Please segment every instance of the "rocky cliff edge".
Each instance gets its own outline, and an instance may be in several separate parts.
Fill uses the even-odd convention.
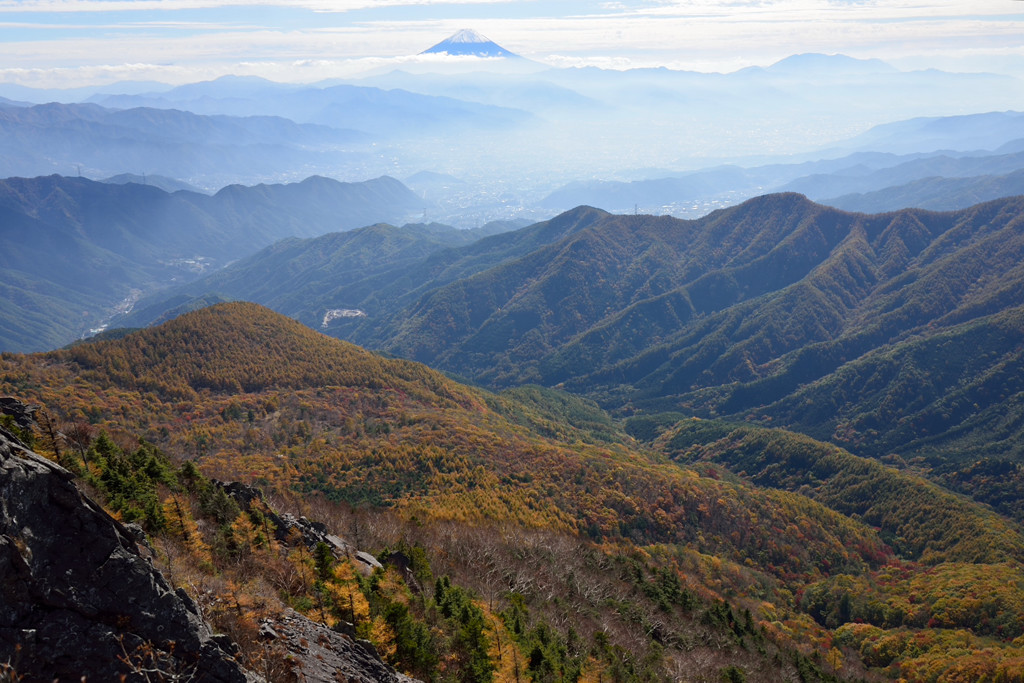
[[[26,681],[86,681],[147,680],[159,675],[169,680],[187,680],[214,683],[242,683],[253,680],[232,657],[230,643],[214,635],[187,594],[172,589],[160,573],[139,552],[127,529],[78,491],[66,470],[24,448],[13,435],[0,427],[0,664],[8,664]]]

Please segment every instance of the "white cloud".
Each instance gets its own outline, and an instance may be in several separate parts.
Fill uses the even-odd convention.
[[[499,4],[522,1],[518,0],[0,0],[0,12],[32,12],[55,13],[101,12],[167,11],[239,7],[276,7],[311,10],[318,12],[348,12],[358,10],[392,7],[435,5]]]
[[[1001,0],[684,0],[624,0],[576,4],[586,13],[568,17],[541,17],[542,3],[517,0],[31,0],[0,0],[0,11],[15,20],[15,11],[31,13],[31,20],[0,22],[0,28],[12,29],[0,41],[0,79],[25,81],[31,78],[106,78],[121,71],[147,70],[148,77],[179,82],[187,74],[218,75],[267,69],[283,80],[306,80],[348,74],[377,65],[398,64],[461,28],[473,27],[514,52],[554,65],[592,65],[614,68],[661,65],[684,69],[730,71],[753,64],[765,65],[797,52],[841,52],[861,58],[873,57],[919,66],[931,58],[951,69],[960,55],[974,66],[996,63],[1019,72],[1024,3]],[[374,18],[400,16],[400,10],[361,13],[359,23],[346,17],[347,10],[410,7],[416,5],[447,6],[442,19],[395,21]],[[261,7],[301,8],[286,30],[263,24],[261,14],[244,8]],[[228,7],[216,16],[219,23],[201,21],[209,15],[176,15],[165,10]],[[99,15],[77,24],[73,13],[110,11],[109,21],[93,24]],[[486,19],[474,8],[472,20],[457,9],[471,4],[489,7]],[[52,13],[53,23],[42,22],[34,13]],[[126,15],[113,10],[151,10]]]

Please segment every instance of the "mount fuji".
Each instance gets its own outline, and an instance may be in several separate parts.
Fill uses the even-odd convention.
[[[507,58],[522,59],[517,55],[507,50],[472,29],[463,29],[419,54],[446,54],[452,56],[471,56],[491,58]]]

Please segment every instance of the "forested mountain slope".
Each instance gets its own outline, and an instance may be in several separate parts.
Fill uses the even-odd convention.
[[[385,315],[401,315],[402,308],[439,285],[458,280],[524,255],[585,228],[609,214],[584,206],[554,219],[516,230],[486,236],[487,225],[477,230],[436,230],[420,227],[370,226],[347,235],[324,235],[319,238],[273,245],[216,273],[174,290],[172,295],[157,293],[147,301],[148,307],[118,323],[136,327],[151,324],[186,297],[220,294],[236,299],[261,303],[314,327],[321,327],[327,311],[341,308],[365,311],[367,318],[339,318],[329,322],[324,330],[337,337],[371,335]]]
[[[373,342],[393,351],[497,385],[533,381],[591,395],[608,407],[647,411],[678,410],[702,416],[725,415],[763,419],[843,444],[864,455],[928,455],[932,467],[979,456],[1018,459],[1019,423],[1020,306],[1024,305],[1024,200],[1012,197],[952,213],[905,211],[866,217],[815,205],[793,194],[761,198],[695,222],[612,216],[578,235],[425,295]],[[974,491],[987,501],[997,494]]]
[[[113,315],[116,306],[158,287],[198,277],[202,273],[288,236],[312,236],[387,220],[398,220],[422,208],[422,201],[398,181],[385,177],[361,183],[342,183],[317,176],[292,185],[230,186],[211,196],[189,192],[168,193],[151,186],[133,184],[118,185],[50,175],[36,178],[10,178],[0,182],[0,234],[5,246],[0,259],[4,288],[0,350],[38,350],[64,345]]]
[[[310,325],[319,325],[329,308],[356,307],[366,315],[332,321],[325,331],[497,387],[533,382],[590,396],[612,411],[655,413],[668,410],[705,417],[730,416],[792,428],[871,457],[897,453],[947,484],[1016,516],[1020,507],[994,471],[1020,482],[1020,310],[1024,303],[1024,197],[1004,199],[945,214],[914,209],[875,215],[848,213],[789,194],[761,197],[695,221],[646,216],[618,216],[583,207],[540,224],[397,264],[357,280],[345,280],[347,257],[334,261],[322,254],[308,261],[300,249],[289,263],[310,266],[286,297],[263,292],[243,269],[224,271],[236,298],[251,292]],[[258,273],[265,255],[257,255],[244,268]],[[980,456],[997,463],[978,469],[969,464]]]
[[[745,506],[728,512],[709,499],[708,519],[733,519],[745,528],[748,508],[761,508],[767,518],[792,504],[803,510],[808,502],[794,498],[790,503],[722,482],[702,481],[620,445],[597,443],[579,452],[532,438],[520,415],[538,412],[518,400],[506,409],[504,400],[456,383],[417,363],[384,358],[326,336],[254,304],[221,304],[115,340],[94,342],[35,356],[6,355],[3,373],[10,389],[37,384],[59,394],[59,387],[78,381],[84,385],[61,410],[86,412],[102,423],[133,425],[158,442],[199,458],[210,471],[263,471],[259,478],[308,492],[321,491],[353,503],[364,501],[422,510],[429,516],[519,521],[527,525],[586,531],[597,538],[635,535],[638,541],[676,542],[697,533],[697,527],[671,519],[686,512],[671,499],[720,495],[751,497]],[[843,548],[863,547],[866,555],[885,554],[870,530],[851,524],[812,504],[807,513],[830,518],[821,553],[841,553],[835,561],[857,565],[868,560]],[[613,492],[625,486],[656,490],[667,485],[677,491],[665,500],[636,498],[627,504]],[[712,535],[708,546],[741,557],[746,551],[729,538]],[[812,571],[815,551],[784,559],[793,572]],[[580,479],[578,484],[534,491],[536,476],[552,484]],[[746,532],[762,537],[755,543],[772,544],[778,540],[751,526]],[[300,419],[288,409],[288,420],[271,408],[298,405]],[[655,508],[663,508],[667,515],[652,525],[649,518]],[[196,406],[181,423],[178,411],[185,405]],[[296,456],[275,460],[280,447]],[[383,457],[387,467],[366,467]],[[265,433],[257,438],[257,412]],[[351,423],[354,412],[364,424]],[[842,543],[832,535],[848,535]]]
[[[409,268],[421,269],[425,258],[449,248],[468,245],[492,234],[508,230],[504,223],[487,224],[477,229],[458,229],[438,224],[407,224],[400,227],[379,223],[341,233],[329,233],[318,237],[285,239],[194,282],[158,292],[142,300],[135,311],[117,320],[117,325],[133,327],[147,326],[167,318],[171,307],[211,294],[221,298],[257,302],[277,310],[290,310],[293,317],[312,327],[330,327],[345,323],[343,318],[336,323],[327,313],[336,309],[359,310],[365,299],[389,284],[396,286],[395,277]]]
[[[915,676],[921,652],[950,671],[967,670],[953,653],[985,653],[992,673],[1021,653],[1005,640],[1024,634],[1024,621],[1015,617],[1023,588],[1010,580],[999,586],[989,621],[964,637],[954,635],[966,626],[938,602],[943,586],[972,571],[1000,577],[1024,558],[1024,541],[1017,527],[975,504],[957,499],[928,483],[876,465],[872,476],[900,491],[873,501],[853,498],[832,487],[758,478],[752,464],[731,472],[707,456],[679,454],[683,444],[666,436],[659,448],[678,460],[698,463],[692,469],[640,448],[593,405],[546,389],[523,389],[496,395],[466,387],[414,362],[382,358],[252,304],[222,304],[126,336],[42,354],[0,356],[0,393],[17,393],[45,407],[46,415],[70,436],[61,445],[43,429],[39,445],[67,462],[91,467],[121,514],[158,528],[161,518],[126,476],[131,459],[116,448],[136,448],[141,438],[170,454],[176,464],[190,459],[205,475],[254,483],[301,501],[345,501],[396,515],[410,537],[437,544],[422,551],[480,591],[473,604],[496,617],[486,637],[522,650],[520,662],[535,672],[545,663],[583,674],[629,680],[670,678],[682,670],[718,678],[737,666],[752,680],[826,680],[864,675]],[[837,472],[853,472],[863,462],[837,449],[783,433],[771,433],[777,458],[817,459]],[[946,524],[921,525],[910,538],[893,520],[927,510],[954,510],[970,537],[957,539]],[[232,545],[214,534],[211,517],[197,528],[209,539],[203,558],[189,572],[229,571]],[[723,459],[755,457],[767,447],[727,428],[724,436],[690,441],[714,446]],[[927,581],[932,592],[912,611],[894,612],[901,581]],[[913,633],[922,646],[878,656],[879,638]],[[879,633],[843,632],[853,608],[869,616]],[[136,477],[166,477],[145,444]],[[842,609],[842,590],[852,582],[875,591]],[[368,633],[382,648],[399,641],[395,625]],[[527,565],[490,565],[508,552],[533,557]],[[387,655],[411,672],[417,670],[409,650]],[[427,594],[441,603],[450,589],[442,582]],[[506,661],[499,649],[487,656],[495,667]],[[100,429],[109,434],[99,446],[92,444]],[[369,596],[385,588],[369,583]],[[315,600],[304,607],[316,616]]]

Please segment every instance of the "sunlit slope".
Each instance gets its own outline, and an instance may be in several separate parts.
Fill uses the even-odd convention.
[[[923,478],[850,453],[838,447],[784,430],[753,427],[720,421],[688,419],[671,426],[653,442],[656,448],[675,460],[686,464],[713,463],[724,467],[758,486],[797,492],[843,514],[854,517],[880,530],[881,535],[903,558],[928,563],[954,561],[984,563],[1024,560],[1024,539],[1018,526],[982,505],[948,491]]]
[[[653,217],[610,216],[581,232],[525,256],[437,289],[406,310],[402,324],[383,344],[392,351],[496,385],[530,381],[586,394],[608,408],[648,412],[671,410],[708,417],[766,420],[845,446],[859,455],[925,457],[930,471],[951,486],[1018,516],[1020,508],[989,472],[960,472],[980,458],[1000,460],[1020,482],[1020,322],[1024,293],[1024,198],[1010,198],[951,213],[908,211],[869,216],[827,209],[790,194],[760,198],[693,223]]]
[[[492,396],[457,384],[417,363],[390,360],[328,337],[254,304],[221,304],[121,338],[33,356],[4,355],[0,371],[3,391],[24,394],[72,420],[85,418],[114,432],[129,429],[182,456],[195,458],[209,474],[340,499],[397,507],[422,518],[459,520],[469,523],[501,520],[579,532],[596,539],[627,539],[639,544],[684,543],[736,561],[769,561],[765,570],[786,577],[814,575],[841,567],[854,571],[883,560],[891,553],[872,529],[801,496],[703,476],[629,447],[630,440],[571,399],[559,403],[541,394]],[[573,420],[603,428],[614,439],[574,438]]]
[[[644,437],[675,460],[700,468],[718,469],[757,485],[797,492],[875,527],[904,560],[862,574],[842,573],[803,586],[799,606],[825,628],[832,629],[833,643],[847,652],[856,652],[864,664],[880,674],[908,680],[1009,680],[1020,671],[1020,636],[1024,631],[1024,585],[1020,571],[1022,539],[1020,527],[987,507],[938,487],[910,470],[901,470],[855,456],[835,446],[782,430],[760,428],[718,420],[685,419],[665,427],[672,415],[637,418],[629,423],[630,431]],[[888,459],[899,464],[898,455]]]

